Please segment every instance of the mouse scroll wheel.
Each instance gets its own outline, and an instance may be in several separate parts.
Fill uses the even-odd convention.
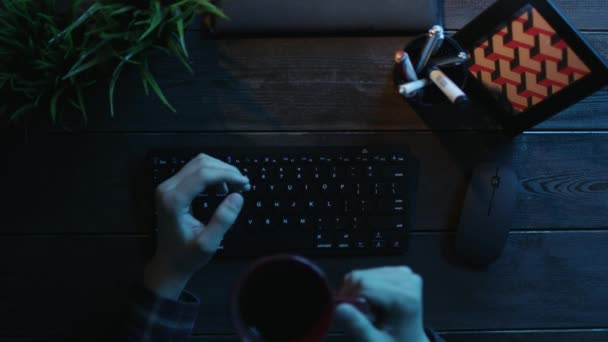
[[[499,187],[500,181],[500,177],[496,176],[493,176],[491,180],[491,183],[492,187],[497,188]]]

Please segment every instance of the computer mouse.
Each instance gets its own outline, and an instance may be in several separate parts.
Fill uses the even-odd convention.
[[[518,180],[515,174],[509,167],[495,163],[485,163],[479,165],[473,170],[473,174],[467,190],[459,222],[455,243],[455,250],[464,262],[474,266],[485,266],[496,260],[501,254],[506,243],[511,224],[519,186]]]

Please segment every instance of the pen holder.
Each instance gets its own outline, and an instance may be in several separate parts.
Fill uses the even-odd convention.
[[[428,106],[436,104],[449,104],[450,102],[442,92],[433,84],[431,84],[415,95],[411,97],[404,97],[412,106]],[[468,77],[468,60],[461,64],[448,67],[442,67],[441,70],[457,85],[463,90]],[[430,58],[457,56],[460,52],[464,51],[455,40],[446,35],[440,49]],[[422,35],[415,38],[406,45],[403,50],[408,54],[415,66],[418,61],[426,40],[426,35]],[[404,77],[399,64],[395,64],[394,73],[394,77],[396,85],[408,82]],[[419,79],[429,78],[427,74],[417,75]]]

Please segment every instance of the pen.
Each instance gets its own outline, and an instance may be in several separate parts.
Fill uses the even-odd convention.
[[[400,64],[402,62],[405,52],[402,50],[396,50],[395,53],[394,59],[396,64]]]
[[[465,93],[444,73],[437,67],[434,66],[429,68],[429,77],[448,98],[452,103],[459,105],[469,101]]]
[[[426,41],[422,49],[418,63],[416,69],[416,73],[419,74],[423,71],[427,64],[431,56],[436,50],[439,39],[443,34],[443,30],[441,26],[435,25],[428,32]]]
[[[442,45],[444,40],[444,31],[442,26],[436,25],[432,27],[437,31],[437,37],[438,35],[437,41],[433,50],[431,53],[431,56],[438,52]]]
[[[461,52],[456,56],[448,57],[444,57],[434,58],[429,61],[430,66],[445,67],[451,67],[459,65],[468,60],[468,56],[465,52]]]
[[[418,78],[408,53],[407,53],[402,50],[398,50],[395,54],[395,62],[399,64],[402,69],[404,75],[407,81],[414,81],[418,80]]]
[[[431,83],[428,78],[406,83],[399,85],[399,93],[404,96],[407,97],[411,97],[415,95],[417,91],[425,87]]]

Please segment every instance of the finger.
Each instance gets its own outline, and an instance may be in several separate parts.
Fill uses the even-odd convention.
[[[202,160],[204,162],[210,167],[218,168],[219,169],[223,169],[227,171],[235,172],[239,174],[242,174],[241,170],[236,167],[233,165],[224,162],[220,160],[208,155],[203,154],[199,156]]]
[[[229,164],[227,164],[221,161],[217,161],[217,162],[212,160],[210,163],[209,167],[217,168],[218,169],[222,169],[228,171],[235,172],[241,174],[242,174],[241,170],[234,166]],[[214,157],[210,157],[208,158],[212,158]]]
[[[176,182],[178,182],[186,178],[188,178],[202,168],[214,168],[223,169],[241,174],[241,172],[235,167],[229,164],[223,162],[211,156],[201,153],[194,158],[189,161],[181,170],[172,177]]]
[[[217,186],[217,192],[220,194],[226,195],[229,193],[229,189],[227,184],[224,182],[223,182],[218,185]]]
[[[359,295],[368,299],[372,305],[385,310],[391,310],[400,303],[395,301],[395,299],[401,297],[403,293],[413,294],[421,293],[422,282],[421,277],[416,274],[409,268],[405,266],[399,266],[397,267],[387,267],[355,271],[351,272],[348,281],[359,285]]]
[[[199,240],[199,245],[201,249],[207,252],[213,253],[219,246],[225,234],[235,222],[243,206],[243,196],[237,193],[233,193],[226,197],[220,204],[211,218]]]
[[[226,163],[218,159],[206,154],[202,153],[192,159],[193,164],[201,163],[202,162],[206,164],[206,165],[210,167],[225,168],[229,168],[238,171],[238,169],[232,165]]]
[[[353,281],[351,276],[348,274],[344,277],[342,286],[338,294],[342,297],[356,297],[360,295],[360,284]]]
[[[345,277],[345,283],[349,284],[350,287],[357,289],[357,295],[362,296],[370,301],[371,304],[383,310],[389,310],[392,304],[392,293],[395,286],[394,276],[394,272],[390,272],[390,269],[386,268],[372,268],[374,269],[359,270],[353,271]],[[398,286],[403,287],[401,286],[407,285],[399,282]]]
[[[222,183],[218,185],[218,193],[227,194],[234,192],[241,192],[239,193],[247,192],[251,190],[251,184],[247,183],[248,184],[229,184],[222,182]]]
[[[233,191],[230,192],[241,192],[239,193],[247,192],[251,190],[251,184],[249,183],[242,185],[232,185],[228,187]]]
[[[227,184],[227,186],[222,185],[222,189],[223,193],[238,192],[247,192],[251,190],[251,185],[248,183],[244,185],[234,184]],[[224,163],[220,161],[221,164],[214,165],[214,167],[216,167],[220,169],[224,169],[228,171],[235,172],[242,174],[241,170],[234,166],[229,164]]]
[[[359,341],[377,341],[379,332],[367,318],[366,316],[350,304],[342,303],[336,307],[335,315],[338,325],[344,329],[346,333],[350,334]]]
[[[239,173],[230,171],[223,169],[205,167],[197,170],[188,177],[183,179],[175,185],[174,191],[176,195],[177,205],[183,207],[188,207],[194,197],[205,190],[208,186],[218,184],[223,182],[232,184],[243,187],[249,184],[249,179]]]

